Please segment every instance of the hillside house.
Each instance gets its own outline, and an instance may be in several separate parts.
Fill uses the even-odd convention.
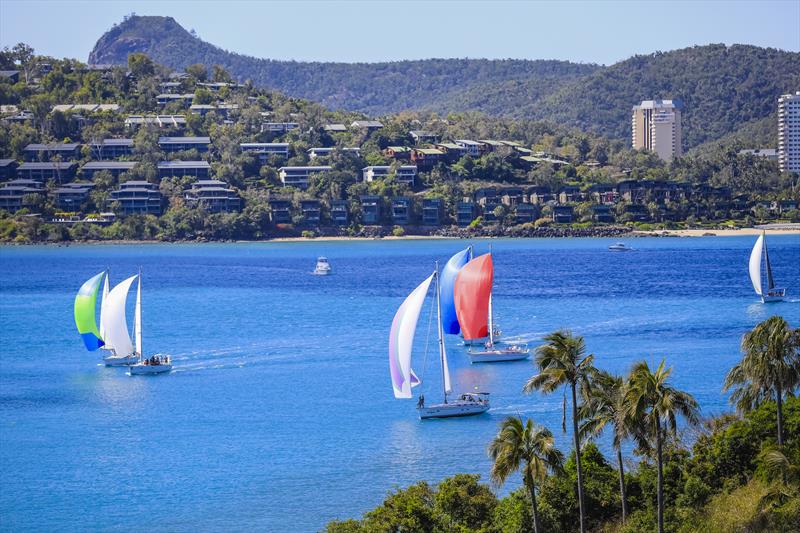
[[[552,221],[555,223],[563,223],[567,224],[572,223],[573,219],[573,207],[569,205],[556,205],[552,207]]]
[[[444,217],[444,200],[440,198],[429,198],[423,199],[422,206],[422,224],[425,226],[437,226],[441,225]]]
[[[184,196],[187,204],[192,207],[201,207],[210,213],[231,212],[236,212],[241,210],[242,206],[242,201],[238,194],[223,181],[211,179],[201,179],[193,183],[191,187],[184,192]]]
[[[0,159],[0,181],[5,181],[13,179],[16,177],[16,170],[19,164],[13,159]]]
[[[69,161],[76,160],[81,158],[81,144],[77,143],[59,143],[45,144],[33,143],[27,145],[23,151],[23,156],[25,161],[33,162],[40,161],[50,161],[56,159],[63,161]]]
[[[392,223],[399,226],[408,225],[413,222],[413,198],[404,196],[400,197],[394,197],[391,201],[391,209]]]
[[[199,152],[207,152],[211,145],[210,137],[176,137],[164,136],[159,138],[158,143],[161,150],[167,153],[179,152],[193,149]]]
[[[341,226],[346,226],[349,222],[349,213],[348,202],[345,200],[332,200],[330,211],[331,221],[335,224]]]
[[[300,208],[304,223],[310,226],[319,226],[322,218],[322,206],[319,200],[313,199],[300,200]]]
[[[105,171],[109,172],[113,177],[118,179],[122,174],[131,171],[139,163],[132,161],[93,161],[85,164],[81,168],[81,174],[84,179],[89,180],[94,180],[96,174]]]
[[[374,120],[356,120],[351,123],[351,129],[356,129],[369,131],[373,131],[384,128],[384,126],[381,122]]]
[[[279,170],[279,176],[284,186],[291,186],[303,190],[307,189],[309,184],[309,178],[312,174],[331,171],[332,166],[297,166],[295,167],[281,167]]]
[[[121,157],[132,156],[134,149],[134,143],[132,138],[111,138],[90,144],[90,148],[91,156],[96,159],[115,159]]]
[[[411,156],[412,149],[410,147],[400,146],[388,146],[383,152],[385,156],[397,160],[409,160]]]
[[[271,198],[268,202],[270,209],[270,217],[273,224],[292,224],[292,203],[291,199],[276,197],[278,198]]]
[[[262,165],[266,163],[270,157],[275,157],[285,159],[289,158],[289,143],[241,143],[240,146],[242,153],[253,154],[258,156],[258,158]]]
[[[111,192],[110,199],[113,202],[118,202],[121,207],[122,215],[145,214],[149,214],[159,216],[162,211],[162,203],[163,199],[157,185],[144,181],[135,180],[122,183],[117,190]]]
[[[23,162],[16,170],[16,174],[18,178],[45,182],[49,180],[54,180],[59,183],[64,182],[71,181],[74,177],[78,167],[77,163],[73,162]]]
[[[380,196],[372,195],[363,195],[358,199],[360,200],[362,215],[362,223],[366,225],[380,225],[383,213],[382,204],[382,199]]]
[[[362,173],[363,181],[367,182],[371,182],[377,179],[382,179],[386,177],[390,174],[391,166],[369,166],[362,169]],[[399,182],[406,183],[413,186],[417,173],[417,169],[416,165],[403,165],[397,168],[396,177],[395,179]]]
[[[478,210],[476,204],[472,201],[462,201],[457,204],[456,211],[456,223],[461,227],[467,226],[478,216]]]
[[[158,173],[159,179],[170,177],[179,177],[192,176],[197,178],[206,179],[210,177],[211,165],[205,161],[181,161],[175,160],[173,161],[160,161],[158,164]]]
[[[89,199],[89,195],[94,186],[92,183],[70,183],[56,189],[53,192],[54,203],[57,209],[67,212],[77,212],[81,211],[81,206]]]
[[[27,202],[35,196],[43,197],[46,193],[46,190],[41,182],[35,180],[25,179],[15,179],[3,185],[0,189],[0,209],[13,213],[24,208],[33,206]]]
[[[445,153],[435,148],[414,148],[411,153],[411,161],[416,164],[417,167],[421,169],[429,169],[445,159]]]
[[[409,130],[409,136],[414,140],[415,144],[434,143],[438,142],[440,136],[432,132],[421,130]]]

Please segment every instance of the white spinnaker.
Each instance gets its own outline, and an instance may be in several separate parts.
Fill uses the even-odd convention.
[[[138,277],[135,275],[120,283],[111,290],[107,298],[108,304],[105,316],[104,327],[106,335],[116,354],[120,356],[127,356],[134,352],[128,329],[125,310],[128,292],[132,283]]]
[[[761,266],[762,254],[764,237],[762,233],[758,238],[752,250],[749,261],[749,272],[751,281],[756,293],[760,296],[762,294],[761,277]]]
[[[141,276],[140,274],[137,286],[137,294],[135,308],[134,326],[135,336],[135,349],[140,358],[143,356],[142,347],[142,320],[141,297]]]
[[[104,315],[107,314],[107,301],[110,290],[109,289],[109,277],[108,272],[106,272],[103,289],[100,313],[100,320],[99,331],[101,339],[105,342],[103,348],[109,350],[113,350],[113,347],[106,335],[104,324]]]
[[[394,394],[396,398],[412,398],[411,388],[419,383],[412,384],[413,371],[411,367],[411,355],[417,322],[431,282],[434,275],[432,274],[417,287],[406,299],[398,310],[396,317],[396,346],[397,360],[402,377],[402,385],[399,389],[393,381]]]

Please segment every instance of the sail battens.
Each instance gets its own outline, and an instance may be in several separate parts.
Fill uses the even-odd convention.
[[[489,303],[491,295],[493,280],[493,266],[491,254],[484,254],[472,260],[461,269],[456,278],[454,296],[456,312],[464,339],[469,340],[484,338],[488,336]]]
[[[126,356],[133,353],[133,347],[128,330],[125,310],[126,306],[128,292],[133,282],[138,276],[134,275],[120,283],[111,290],[107,298],[108,302],[107,311],[103,316],[104,322],[104,329],[109,340],[114,349],[115,353],[120,356]]]
[[[435,274],[431,274],[428,278],[421,283],[404,301],[398,309],[394,317],[391,328],[389,342],[389,363],[393,389],[395,398],[412,398],[411,388],[419,384],[419,380],[411,368],[411,353],[418,319],[431,282]]]
[[[94,351],[105,345],[102,336],[98,330],[95,316],[96,314],[96,304],[97,296],[101,282],[105,273],[101,272],[88,280],[82,285],[75,299],[74,306],[74,317],[77,328],[88,351]]]
[[[760,296],[762,295],[761,274],[761,267],[762,251],[764,247],[764,234],[763,233],[758,238],[752,250],[749,261],[749,274],[755,292]]]
[[[445,334],[459,334],[461,330],[458,320],[455,304],[454,292],[456,279],[460,270],[468,263],[470,249],[468,248],[451,257],[445,265],[440,275],[441,324]]]

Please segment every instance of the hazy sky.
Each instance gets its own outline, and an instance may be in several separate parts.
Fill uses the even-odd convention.
[[[59,0],[0,0],[0,46],[9,46],[21,41],[32,45],[38,53],[59,57],[73,57],[85,61],[96,40],[114,23],[119,23],[125,14],[173,16],[186,30],[195,29],[202,39],[228,50],[264,58],[330,61],[375,61],[443,57],[558,59],[609,64],[636,54],[710,43],[742,43],[800,51],[800,0],[740,1],[607,2],[575,1],[547,2],[513,1],[318,1],[304,0],[289,1],[131,0],[81,1]]]

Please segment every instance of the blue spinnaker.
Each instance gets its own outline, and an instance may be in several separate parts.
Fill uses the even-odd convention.
[[[441,272],[440,283],[441,294],[440,294],[442,326],[445,334],[456,334],[460,333],[460,326],[457,318],[454,299],[454,291],[455,281],[459,271],[470,260],[470,247],[451,257]]]

